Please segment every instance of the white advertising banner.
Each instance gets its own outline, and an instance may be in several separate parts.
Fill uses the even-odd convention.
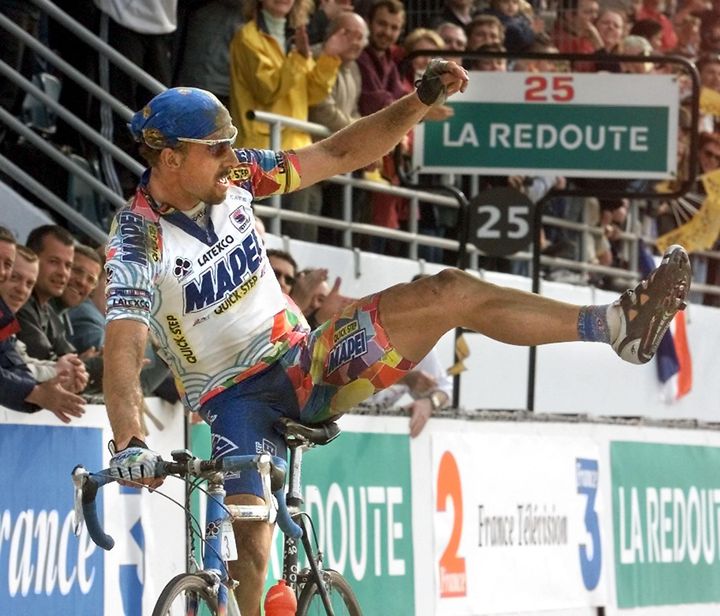
[[[33,616],[37,614],[78,614],[98,616],[149,616],[163,587],[171,578],[185,570],[185,519],[182,508],[157,494],[109,484],[98,492],[98,512],[104,530],[115,539],[115,547],[106,552],[93,543],[85,529],[79,538],[73,536],[73,491],[71,472],[78,463],[94,473],[108,466],[107,442],[112,436],[104,407],[88,405],[84,416],[65,426],[47,410],[28,415],[0,408],[0,449],[3,453],[0,478],[4,487],[0,500],[2,515],[0,526],[0,613],[16,616]],[[149,443],[166,458],[172,450],[184,448],[184,419],[182,410],[149,398],[148,403],[151,414]],[[180,503],[184,503],[184,483],[168,480],[159,490]]]
[[[603,516],[603,504],[599,498],[600,448],[597,442],[589,438],[544,437],[515,435],[485,435],[445,432],[432,434],[431,444],[434,493],[434,551],[436,615],[462,615],[565,609],[606,604],[606,587],[603,574],[600,522]]]

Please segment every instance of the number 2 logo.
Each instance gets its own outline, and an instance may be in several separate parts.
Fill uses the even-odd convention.
[[[436,511],[445,513],[448,501],[452,501],[453,513],[453,525],[451,535],[439,561],[440,596],[444,597],[467,596],[465,559],[458,555],[458,549],[460,545],[463,523],[463,506],[461,481],[458,467],[455,459],[451,452],[445,451],[441,458],[438,471]]]

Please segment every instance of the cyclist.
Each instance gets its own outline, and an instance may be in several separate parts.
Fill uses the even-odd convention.
[[[146,446],[140,418],[142,395],[139,378],[148,331],[176,376],[185,404],[211,424],[214,456],[264,451],[283,456],[286,448],[271,426],[281,414],[316,423],[336,416],[396,381],[428,353],[443,333],[460,325],[507,343],[525,345],[582,340],[608,342],[625,360],[640,363],[650,360],[657,341],[684,300],[690,279],[687,255],[680,247],[673,248],[650,278],[609,306],[578,307],[524,292],[498,287],[454,268],[412,283],[402,284],[356,302],[312,332],[292,302],[283,295],[254,228],[251,199],[303,188],[326,178],[367,165],[387,152],[436,104],[467,86],[467,72],[452,61],[433,61],[413,93],[325,139],[295,152],[232,149],[237,132],[224,106],[210,93],[192,88],[174,88],[161,93],[133,116],[130,127],[149,165],[132,200],[115,218],[107,251],[107,316],[104,393],[115,442],[111,466],[119,478],[140,479],[153,488],[159,483],[149,477],[159,456]],[[243,615],[258,614],[273,529],[261,522],[235,525],[239,556],[231,572],[240,585],[235,593]],[[227,480],[228,502],[257,503],[260,491],[254,476]]]

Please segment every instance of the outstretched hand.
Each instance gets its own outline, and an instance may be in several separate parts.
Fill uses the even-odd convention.
[[[295,29],[294,36],[294,47],[297,52],[306,58],[309,58],[311,54],[309,39],[306,28],[305,26],[299,26]]]
[[[69,391],[63,387],[63,383],[67,383],[70,377],[64,374],[60,374],[54,378],[44,382],[37,384],[26,400],[43,408],[48,410],[54,414],[64,423],[70,423],[73,417],[80,417],[85,413],[84,408],[85,402],[83,398]]]
[[[329,294],[324,299],[320,307],[318,308],[315,316],[318,323],[323,323],[342,311],[346,307],[354,300],[339,293],[342,279],[338,276]]]
[[[315,268],[315,269],[303,271],[297,276],[291,292],[291,297],[301,311],[306,312],[315,296],[321,291],[323,283],[328,279],[328,270],[325,268]]]
[[[432,406],[431,401],[427,398],[421,398],[414,401],[407,408],[410,414],[409,429],[410,437],[413,438],[417,437],[421,432],[432,414]]]
[[[464,68],[453,61],[433,58],[429,63],[421,79],[416,82],[417,94],[420,100],[427,106],[440,105],[452,94],[465,91],[468,83],[468,73]]]
[[[342,57],[354,44],[354,34],[345,28],[338,28],[325,42],[323,46],[323,53],[329,55]]]

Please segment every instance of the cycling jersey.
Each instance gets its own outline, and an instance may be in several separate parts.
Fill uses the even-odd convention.
[[[231,185],[222,204],[208,206],[209,221],[206,227],[201,227],[182,212],[155,202],[147,190],[150,171],[146,172],[134,197],[114,218],[107,250],[107,320],[132,319],[146,324],[158,352],[171,368],[184,401],[193,411],[220,392],[271,365],[305,336],[310,329],[300,311],[282,293],[268,261],[263,243],[256,233],[251,203],[254,198],[296,190],[301,183],[295,153],[260,150],[236,150],[239,163],[230,174]]]

